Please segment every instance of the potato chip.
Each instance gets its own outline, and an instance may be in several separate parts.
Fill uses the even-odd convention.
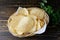
[[[43,19],[44,15],[44,10],[43,10],[39,8],[27,8],[29,11],[30,15],[34,15],[38,17],[39,19]]]

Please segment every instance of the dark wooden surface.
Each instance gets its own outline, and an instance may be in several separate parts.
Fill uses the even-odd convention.
[[[38,2],[42,0],[29,0],[31,1],[25,0],[20,1],[22,0],[17,1],[19,0],[0,0],[0,40],[60,40],[60,25],[59,24],[55,26],[50,26],[48,25],[45,33],[41,34],[42,35],[37,35],[30,37],[24,38],[20,38],[12,36],[9,32],[6,24],[7,24],[7,21],[6,21],[9,17],[9,16],[15,12],[19,6],[24,7],[39,7],[38,3],[40,3]]]

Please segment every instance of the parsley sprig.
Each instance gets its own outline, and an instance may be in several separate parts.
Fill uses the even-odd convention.
[[[47,0],[42,0],[42,2],[40,2],[40,8],[44,9],[48,14],[50,18],[50,23],[51,25],[55,25],[59,23],[60,21],[60,9],[54,10],[54,8],[50,5],[45,5],[47,4]]]

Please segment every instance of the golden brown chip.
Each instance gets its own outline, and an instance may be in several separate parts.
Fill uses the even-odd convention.
[[[27,8],[29,11],[30,16],[31,15],[35,15],[36,16],[40,19],[43,19],[44,15],[44,10],[39,8]]]

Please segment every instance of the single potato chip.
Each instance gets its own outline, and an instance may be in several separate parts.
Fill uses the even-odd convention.
[[[8,27],[10,32],[14,35],[16,35],[17,34],[15,28],[15,26],[16,28],[20,20],[23,16],[11,16],[8,20]]]
[[[28,32],[33,28],[34,22],[32,19],[33,18],[27,17],[23,17],[19,22],[17,27],[15,28],[17,33],[20,34],[22,34]]]
[[[39,19],[43,19],[44,15],[44,10],[39,8],[27,8],[29,12],[30,15],[34,15],[38,17]]]
[[[28,15],[28,10],[25,8],[21,8],[19,7],[16,13],[16,15]]]

